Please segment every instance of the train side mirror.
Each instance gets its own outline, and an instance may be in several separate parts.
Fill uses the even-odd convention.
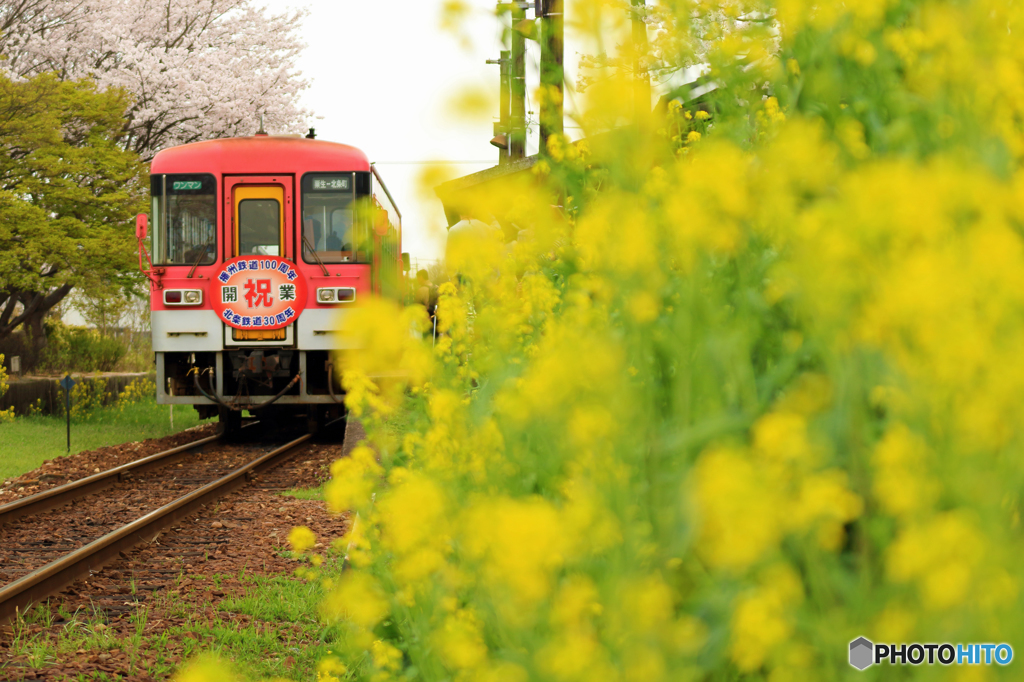
[[[402,264],[403,268],[403,272],[408,273],[411,269],[411,261],[409,253],[402,253],[401,256]]]
[[[145,214],[138,214],[136,220],[136,235],[138,240],[142,241],[146,239],[148,232],[148,216]]]

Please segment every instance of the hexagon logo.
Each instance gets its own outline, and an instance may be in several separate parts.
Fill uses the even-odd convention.
[[[850,643],[849,648],[849,664],[859,670],[863,670],[873,664],[873,643],[863,637],[859,637]]]

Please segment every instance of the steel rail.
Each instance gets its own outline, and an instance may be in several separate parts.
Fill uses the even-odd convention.
[[[31,604],[49,596],[78,579],[101,567],[120,554],[156,538],[161,530],[190,514],[197,509],[241,487],[257,473],[272,467],[286,454],[312,438],[313,434],[306,434],[261,456],[236,470],[173,501],[57,560],[37,569],[15,581],[0,587],[0,623],[8,621]]]
[[[67,504],[73,501],[106,488],[134,473],[139,473],[170,464],[195,448],[220,440],[223,436],[218,434],[151,455],[87,477],[21,498],[0,507],[0,526],[24,516],[41,513]]]

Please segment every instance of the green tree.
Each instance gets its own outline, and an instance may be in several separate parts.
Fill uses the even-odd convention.
[[[0,339],[24,323],[30,329],[36,350],[46,341],[42,318],[83,281],[105,281],[127,289],[138,285],[136,253],[131,217],[145,206],[144,166],[136,154],[121,148],[127,95],[117,89],[100,92],[92,81],[61,82],[55,75],[44,74],[22,82],[0,77],[0,293]]]

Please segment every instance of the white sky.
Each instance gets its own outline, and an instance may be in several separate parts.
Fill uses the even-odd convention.
[[[467,26],[471,44],[464,44],[455,35],[440,28],[442,0],[262,0],[274,12],[305,5],[311,11],[300,32],[308,46],[299,60],[299,68],[312,83],[302,98],[303,105],[321,119],[314,121],[318,138],[350,144],[362,149],[377,166],[403,216],[404,249],[416,259],[436,259],[443,256],[445,218],[437,196],[421,191],[420,175],[431,161],[452,161],[452,176],[463,176],[498,164],[498,150],[489,144],[498,112],[499,68],[484,61],[499,58],[501,29],[494,14],[495,0],[468,0],[475,10]],[[468,88],[476,88],[493,98],[493,107],[474,120],[447,116],[453,98]],[[527,97],[536,86],[537,44],[527,41],[532,53],[528,62]],[[570,76],[576,57],[567,45],[566,61]],[[535,129],[527,153],[536,152]]]

